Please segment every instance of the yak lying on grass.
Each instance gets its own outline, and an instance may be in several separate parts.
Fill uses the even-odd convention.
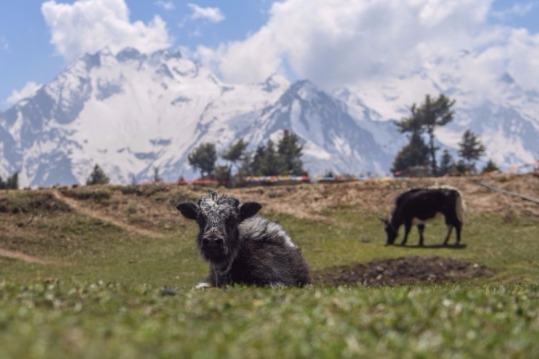
[[[393,245],[398,235],[399,227],[404,224],[405,230],[403,239],[400,245],[406,245],[408,235],[413,224],[417,224],[419,235],[419,245],[423,247],[424,243],[423,233],[426,221],[434,218],[439,214],[444,215],[447,228],[447,233],[443,244],[447,246],[453,227],[456,229],[456,245],[460,244],[461,236],[461,230],[463,223],[463,217],[464,205],[462,196],[456,188],[447,186],[440,187],[418,188],[414,188],[404,192],[397,196],[395,203],[395,207],[388,219],[383,220],[387,237],[386,245]]]
[[[246,202],[241,205],[239,200],[231,196],[225,195],[218,196],[213,190],[209,195],[199,199],[197,203],[189,202],[180,203],[177,208],[185,218],[194,220],[198,223],[200,230],[197,237],[197,243],[201,255],[210,265],[210,272],[206,282],[201,283],[196,287],[215,286],[220,287],[232,284],[301,286],[310,283],[309,270],[300,250],[293,242],[281,226],[262,217],[255,216],[262,206],[256,202]]]

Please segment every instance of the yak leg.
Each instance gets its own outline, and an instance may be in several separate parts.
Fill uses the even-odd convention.
[[[424,239],[423,232],[424,234],[425,225],[423,224],[418,224],[417,226],[419,234],[419,245],[422,246],[424,245]]]
[[[455,226],[456,230],[456,243],[457,245],[460,244],[461,236],[462,223],[458,222],[457,223]]]
[[[453,227],[453,226],[448,224],[447,227],[447,232],[443,245],[446,246],[447,246],[449,240]]]
[[[407,221],[407,222],[404,223],[405,227],[405,230],[403,239],[401,243],[402,246],[405,246],[407,241],[408,236],[412,226],[412,223]]]

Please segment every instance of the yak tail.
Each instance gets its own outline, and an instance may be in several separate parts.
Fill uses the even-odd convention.
[[[456,209],[455,207],[457,219],[463,224],[464,212],[466,209],[466,205],[462,195],[460,191],[456,190],[456,204],[455,202]]]

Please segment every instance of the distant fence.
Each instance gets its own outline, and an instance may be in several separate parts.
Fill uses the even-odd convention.
[[[306,183],[338,183],[359,181],[363,180],[380,181],[396,180],[409,178],[415,176],[391,176],[387,175],[379,176],[358,177],[354,175],[347,175],[327,174],[325,175],[318,175],[311,177],[307,175],[299,176],[293,176],[289,175],[283,176],[244,176],[235,182],[238,187],[247,186],[282,185]],[[226,182],[209,179],[201,179],[187,180],[183,179],[178,180],[177,184],[182,185],[194,185],[212,187],[216,187],[227,184]],[[518,169],[527,168],[537,168],[539,165],[539,161],[535,161],[524,165],[515,166],[508,172],[511,173]],[[484,172],[475,176],[479,177],[494,177],[505,173],[497,170],[496,171]]]

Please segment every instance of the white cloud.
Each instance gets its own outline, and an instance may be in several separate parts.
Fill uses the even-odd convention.
[[[32,96],[40,89],[42,85],[34,82],[29,82],[25,84],[25,85],[22,89],[17,91],[17,90],[12,91],[11,95],[6,99],[7,104],[11,106],[24,99]]]
[[[51,42],[59,53],[69,61],[73,60],[88,52],[96,52],[107,46],[114,51],[130,46],[135,47],[141,51],[149,52],[164,48],[169,47],[171,42],[164,21],[158,16],[154,17],[152,21],[147,24],[140,21],[131,22],[129,18],[129,11],[124,0],[79,0],[72,4],[57,3],[53,0],[49,0],[42,4],[42,12],[51,32]]]
[[[156,1],[156,5],[164,9],[164,10],[171,11],[175,9],[174,3],[170,1],[166,1],[158,0],[160,1]]]
[[[300,78],[307,78],[326,88],[350,85],[393,78],[430,66],[446,66],[464,50],[473,54],[466,60],[469,67],[460,69],[459,76],[479,90],[488,90],[493,81],[500,78],[508,70],[511,76],[522,85],[539,87],[538,37],[509,28],[489,24],[488,20],[492,13],[492,0],[370,0],[360,1],[338,0],[285,0],[273,3],[268,22],[261,28],[243,40],[226,43],[214,49],[200,48],[200,58],[207,63],[213,63],[227,81],[252,82],[261,81],[276,71],[281,71],[285,62]]]
[[[215,23],[223,21],[225,17],[219,8],[205,7],[205,8],[193,3],[186,4],[192,11],[191,19],[205,19]]]

